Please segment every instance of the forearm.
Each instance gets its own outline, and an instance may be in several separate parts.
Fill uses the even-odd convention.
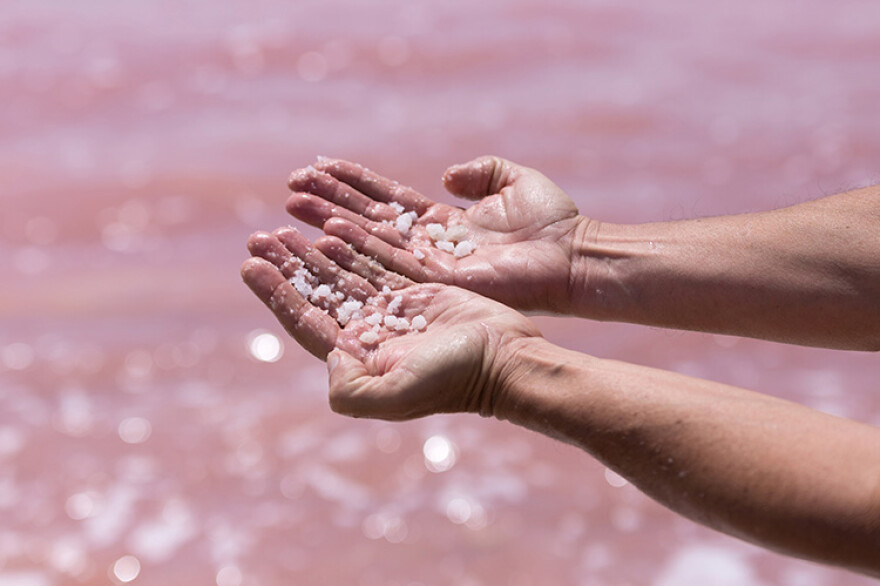
[[[631,226],[593,223],[581,232],[572,263],[572,285],[573,313],[599,319],[748,336],[808,345],[867,350],[880,350],[880,187],[872,187],[770,212]]]
[[[556,347],[541,339],[528,339],[514,347],[493,408],[495,416],[584,448],[662,504],[708,526],[782,552],[880,575],[880,431],[760,394],[663,371],[618,362],[595,359]]]

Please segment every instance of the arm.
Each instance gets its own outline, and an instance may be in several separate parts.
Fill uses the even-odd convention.
[[[624,321],[666,327],[726,333],[807,345],[864,350],[880,350],[880,186],[840,194],[775,211],[674,222],[638,225],[584,224],[575,244],[572,265],[572,312],[604,320]]]
[[[559,348],[542,339],[517,339],[502,360],[505,370],[493,404],[494,416],[576,445],[606,463],[660,503],[709,527],[784,553],[880,576],[880,429],[833,417],[795,404],[732,387],[659,370],[594,358]]]
[[[703,524],[779,551],[880,576],[880,430],[823,414],[797,405],[743,390],[667,372],[595,358],[558,348],[545,341],[529,320],[506,306],[459,288],[437,284],[414,284],[361,259],[339,240],[325,236],[316,248],[294,230],[282,229],[272,234],[258,233],[248,241],[253,257],[241,269],[245,281],[297,341],[318,357],[328,359],[330,403],[335,411],[358,417],[409,419],[438,413],[473,412],[502,419],[575,444],[614,468],[659,502]],[[360,313],[346,320],[340,318],[340,300],[301,293],[294,283],[304,272],[313,285],[331,284],[350,298],[364,300]],[[370,324],[373,312],[425,322],[414,330]],[[322,250],[345,257],[342,266],[331,262]]]
[[[880,186],[845,193],[776,211],[695,220],[637,225],[604,224],[580,215],[570,198],[540,172],[494,157],[483,157],[447,170],[443,183],[451,193],[478,202],[464,210],[441,204],[355,164],[336,160],[321,160],[316,167],[294,173],[289,184],[294,191],[287,208],[294,215],[342,239],[393,270],[417,282],[438,282],[458,285],[500,301],[516,309],[571,314],[590,318],[741,335],[808,345],[867,350],[880,350]],[[478,249],[462,259],[432,247],[424,228],[430,222],[465,225]],[[402,235],[381,220],[393,221],[392,201],[420,215],[410,234]],[[417,248],[424,259],[412,255]]]

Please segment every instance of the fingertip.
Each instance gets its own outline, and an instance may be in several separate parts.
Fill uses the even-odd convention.
[[[291,237],[300,234],[299,230],[292,226],[283,226],[276,229],[272,232],[272,235],[277,238]]]
[[[289,188],[293,191],[300,191],[304,190],[312,179],[312,172],[314,171],[314,167],[310,166],[305,168],[301,168],[294,171],[289,175],[287,183]]]
[[[491,170],[487,174],[487,169],[491,169],[491,157],[483,156],[464,163],[453,165],[446,170],[442,178],[443,185],[451,194],[468,199],[478,199],[488,194],[489,180],[491,176]]]
[[[273,235],[265,231],[256,231],[249,236],[247,240],[247,245],[248,251],[252,254],[256,254],[260,251],[264,250],[272,244]]]
[[[293,192],[288,198],[285,205],[287,212],[293,215],[296,215],[296,211],[301,210],[308,203],[309,199],[308,195],[300,192]]]
[[[329,252],[334,252],[347,246],[343,240],[334,235],[327,235],[325,234],[314,241],[314,247],[326,255]]]
[[[347,168],[350,172],[353,169],[359,169],[360,165],[342,159],[318,156],[315,164],[312,166],[316,169],[334,176],[334,171],[341,171]]]
[[[329,236],[334,236],[346,242],[351,238],[352,234],[357,233],[360,231],[366,232],[361,227],[347,219],[339,217],[334,217],[328,219],[323,225],[323,232]]]
[[[248,282],[252,278],[253,272],[256,268],[255,266],[257,263],[258,259],[251,257],[242,262],[240,269],[240,274],[243,281]]]
[[[277,271],[277,267],[265,259],[258,257],[252,257],[245,260],[240,267],[240,274],[243,280],[250,288],[256,292],[260,291],[264,288],[264,284],[267,280],[272,278],[273,273]]]

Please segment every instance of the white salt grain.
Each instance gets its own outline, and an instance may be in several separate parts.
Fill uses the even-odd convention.
[[[329,286],[325,284],[321,284],[314,290],[313,297],[315,299],[320,299],[328,297],[332,292]]]
[[[374,313],[366,317],[364,320],[367,324],[372,325],[376,325],[382,322],[383,316],[378,312],[374,312]]]
[[[467,229],[462,225],[458,224],[448,228],[446,231],[446,239],[457,242],[463,240],[467,235]]]
[[[400,331],[404,331],[410,329],[410,323],[406,318],[402,317],[397,319],[395,326],[395,330]]]
[[[399,214],[403,214],[405,210],[405,209],[400,203],[391,201],[389,205],[393,210]]]
[[[398,296],[394,297],[387,307],[387,312],[390,314],[396,314],[402,302],[402,296],[398,295]]]
[[[366,331],[359,336],[359,340],[363,343],[368,344],[372,344],[378,341],[379,336],[376,332],[372,331]]]
[[[301,296],[308,298],[313,292],[313,288],[306,276],[309,272],[305,269],[301,268],[296,271],[289,281]]]
[[[437,223],[430,223],[426,225],[426,230],[430,238],[435,241],[441,241],[446,240],[446,233],[444,228],[441,224]]]
[[[438,241],[434,243],[436,247],[441,250],[452,253],[455,249],[455,245],[451,242],[447,241]]]
[[[421,250],[417,249],[413,251],[413,255],[416,259],[421,260],[425,259],[425,255]]]
[[[395,225],[398,231],[403,235],[408,235],[411,229],[413,220],[409,214],[405,214],[397,217]]]
[[[390,294],[391,292],[391,290],[389,286],[387,285],[383,285],[381,292],[384,294]]]
[[[342,301],[345,297],[345,295],[341,292],[337,291],[334,296],[338,299],[336,300]]]
[[[360,318],[362,314],[360,310],[363,306],[363,303],[357,300],[349,299],[349,300],[341,304],[337,310],[337,321],[343,326],[347,324],[352,318]]]
[[[413,318],[411,326],[412,326],[412,329],[419,331],[425,329],[427,323],[425,318],[421,315],[418,315]]]
[[[461,258],[470,255],[474,251],[476,247],[474,243],[468,240],[463,240],[456,245],[453,252],[455,256]]]
[[[398,319],[394,316],[389,315],[385,316],[383,322],[386,327],[390,329],[394,329],[397,324]]]

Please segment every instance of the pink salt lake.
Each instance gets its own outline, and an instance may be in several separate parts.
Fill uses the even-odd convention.
[[[447,165],[489,152],[542,169],[571,193],[584,213],[609,222],[644,222],[767,209],[878,181],[880,153],[880,13],[874,0],[729,2],[504,1],[423,3],[310,1],[148,2],[5,0],[0,17],[0,275],[0,585],[33,586],[126,583],[145,585],[450,585],[853,586],[871,583],[853,574],[775,555],[694,525],[662,509],[582,452],[511,426],[468,416],[440,417],[398,425],[341,418],[327,408],[324,366],[294,345],[238,280],[248,233],[285,224],[286,176],[321,154],[350,158],[444,199],[438,179]],[[866,423],[880,424],[877,356],[553,317],[536,319],[549,339],[580,351],[683,372],[767,392]]]

